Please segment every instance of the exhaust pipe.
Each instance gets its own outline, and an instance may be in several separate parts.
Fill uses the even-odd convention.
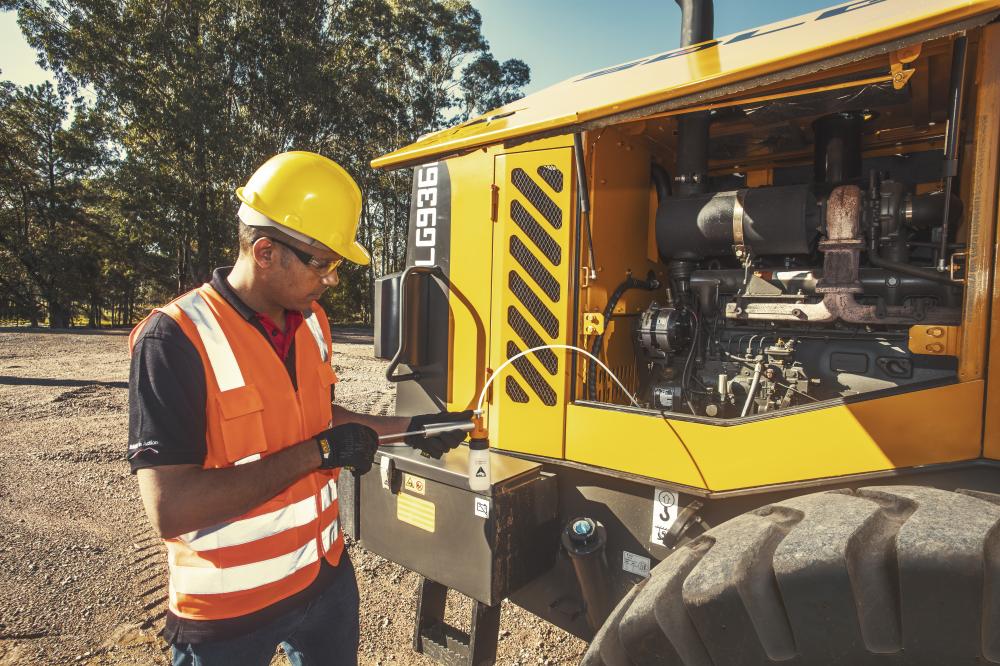
[[[678,153],[675,180],[677,184],[676,193],[681,196],[708,192],[708,152],[710,112],[706,111],[681,116],[678,121]],[[681,23],[681,48],[712,39],[714,28],[714,13],[712,0],[675,0],[682,12]]]

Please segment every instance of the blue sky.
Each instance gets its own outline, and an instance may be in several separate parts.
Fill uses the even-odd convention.
[[[483,30],[497,59],[519,58],[531,65],[532,81],[526,92],[534,92],[577,74],[628,61],[678,47],[680,11],[673,0],[624,0],[617,4],[604,0],[472,0],[483,16]],[[841,3],[836,0],[715,0],[715,35],[724,35]],[[21,36],[14,12],[0,12],[0,68],[3,78],[22,84],[42,82],[47,76],[35,63],[35,55]]]

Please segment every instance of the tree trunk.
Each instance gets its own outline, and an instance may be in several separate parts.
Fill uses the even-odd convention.
[[[68,307],[55,296],[46,298],[48,309],[49,328],[69,328],[71,321],[71,313]]]

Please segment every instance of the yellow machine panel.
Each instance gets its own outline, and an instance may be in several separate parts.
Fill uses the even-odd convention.
[[[490,366],[495,369],[524,350],[545,344],[566,343],[569,337],[567,326],[572,300],[570,279],[573,263],[572,250],[572,149],[565,147],[496,156],[495,163],[496,185],[496,209],[493,245],[493,295]],[[515,359],[493,384],[489,423],[493,446],[507,450],[560,458],[563,454],[564,413],[568,397],[568,355],[563,349],[546,349]]]
[[[561,129],[568,132],[586,122],[613,117],[629,111],[715,89],[748,78],[776,73],[916,34],[999,10],[1000,0],[882,0],[878,2],[855,1],[750,30],[578,76],[514,102],[458,126],[435,133],[371,162],[377,168],[405,166],[518,137],[526,137]]]
[[[449,352],[448,367],[455,369],[448,376],[448,403],[451,410],[462,410],[473,407],[486,380],[486,361],[488,354],[491,283],[483,269],[483,257],[489,255],[493,240],[493,223],[491,219],[491,190],[493,183],[493,159],[491,155],[476,153],[466,157],[449,160],[448,165],[451,177],[452,209],[450,272],[449,305],[451,316],[449,324]]]
[[[619,412],[571,405],[567,425],[567,459],[714,491],[724,491],[977,458],[979,451],[983,382],[976,381],[727,426],[670,419],[661,416]]]

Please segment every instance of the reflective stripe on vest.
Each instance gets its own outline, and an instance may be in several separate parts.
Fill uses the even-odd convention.
[[[196,290],[176,301],[177,305],[195,325],[201,338],[221,392],[244,386],[245,382],[235,356],[220,324],[205,300]]]
[[[244,591],[282,580],[300,569],[316,562],[319,557],[315,540],[310,540],[297,550],[290,553],[266,560],[243,565],[231,566],[227,568],[180,566],[170,561],[170,584],[175,591],[180,594],[203,595],[220,594]]]
[[[328,351],[322,330],[317,317],[313,311],[304,319],[315,340],[319,349],[321,358],[325,362],[329,362]]]
[[[195,551],[207,551],[244,544],[266,538],[287,530],[305,525],[318,518],[315,496],[310,496],[276,511],[244,519],[225,523],[180,535],[177,539]],[[321,511],[325,511],[337,498],[336,482],[331,479],[319,492],[321,500]]]
[[[244,386],[245,382],[234,354],[222,328],[214,313],[200,293],[193,291],[176,301],[177,305],[195,325],[202,340],[220,390],[224,391]],[[317,345],[322,361],[329,362],[328,350],[321,327],[314,312],[309,312],[305,321]]]

